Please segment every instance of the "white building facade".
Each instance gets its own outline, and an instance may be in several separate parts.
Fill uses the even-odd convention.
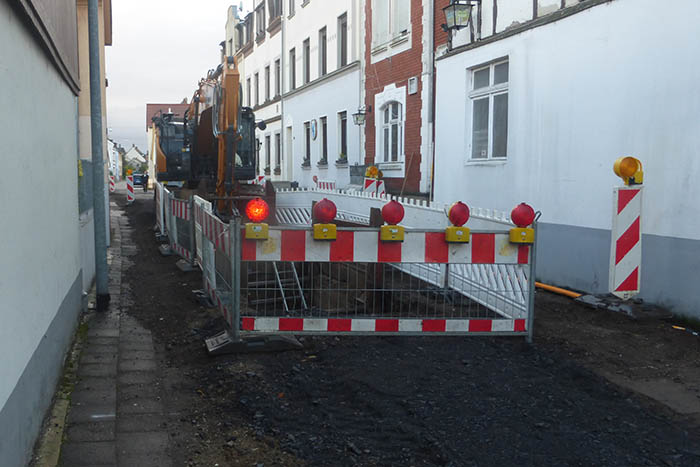
[[[352,115],[360,108],[363,91],[361,62],[362,52],[362,0],[343,0],[328,2],[305,0],[257,0],[252,5],[254,10],[244,18],[239,18],[237,28],[227,27],[226,48],[235,47],[240,74],[243,103],[253,108],[257,119],[265,121],[267,128],[256,133],[259,143],[258,173],[274,181],[297,182],[304,187],[314,187],[317,181],[334,181],[339,188],[350,184],[350,165],[363,163],[362,127],[353,124]],[[236,20],[229,9],[229,23]]]
[[[612,217],[612,189],[622,183],[611,171],[614,159],[630,154],[643,161],[645,173],[642,226],[643,242],[641,297],[691,317],[700,318],[700,300],[696,284],[700,269],[700,218],[697,214],[700,189],[693,179],[700,171],[700,132],[697,127],[700,103],[693,89],[700,78],[700,65],[696,59],[700,46],[694,31],[700,19],[700,4],[692,0],[676,1],[676,9],[662,8],[653,0],[541,0],[537,2],[482,2],[472,28],[463,29],[454,37],[453,50],[437,58],[435,194],[436,201],[450,202],[460,199],[472,205],[509,211],[523,200],[542,212],[538,238],[538,276],[542,281],[596,293],[607,293]]]

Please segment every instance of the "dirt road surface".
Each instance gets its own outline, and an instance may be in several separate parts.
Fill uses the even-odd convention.
[[[565,298],[538,292],[535,345],[528,346],[522,338],[392,337],[303,337],[304,350],[276,353],[207,357],[202,341],[224,328],[218,311],[201,307],[191,291],[202,287],[200,272],[184,273],[175,268],[176,257],[161,257],[153,235],[154,216],[152,194],[137,193],[137,203],[127,208],[134,246],[125,279],[131,293],[126,311],[152,332],[157,344],[165,403],[170,414],[167,425],[175,465],[228,466],[377,466],[595,466],[700,466],[700,339],[661,321],[639,322],[608,312],[587,309]],[[121,207],[124,197],[115,196]]]

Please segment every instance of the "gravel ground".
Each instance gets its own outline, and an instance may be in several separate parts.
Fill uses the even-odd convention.
[[[305,337],[303,350],[277,353],[208,357],[202,341],[224,328],[217,311],[200,307],[191,291],[201,287],[200,273],[183,273],[175,268],[176,257],[160,257],[153,235],[153,201],[150,194],[137,194],[137,202],[127,209],[138,253],[125,279],[132,296],[126,311],[154,333],[167,394],[168,426],[175,465],[299,465],[504,466],[509,465],[634,466],[639,465],[700,466],[700,430],[694,413],[680,414],[650,398],[612,383],[602,375],[613,374],[634,382],[660,375],[647,368],[665,368],[664,376],[692,393],[700,352],[700,338],[671,330],[668,323],[633,322],[621,316],[589,310],[566,299],[539,292],[535,346],[529,346],[520,338],[392,337]]]

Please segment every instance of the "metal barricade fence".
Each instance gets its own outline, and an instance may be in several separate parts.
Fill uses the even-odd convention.
[[[222,313],[227,324],[231,329],[235,328],[232,314],[231,302],[232,289],[231,239],[229,233],[229,225],[225,224],[212,213],[212,206],[210,202],[195,196],[194,201],[194,220],[198,246],[197,251],[197,263],[202,271],[203,289],[214,304]]]
[[[174,194],[166,189],[164,189],[165,209],[166,225],[169,243],[171,250],[186,260],[193,264],[195,256],[195,246],[194,223],[191,218],[192,216],[192,199],[186,200],[176,198]]]

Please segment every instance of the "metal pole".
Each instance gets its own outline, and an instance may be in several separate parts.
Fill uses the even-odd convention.
[[[106,223],[104,170],[103,149],[102,104],[102,85],[100,63],[99,22],[98,13],[98,0],[89,0],[88,5],[89,47],[90,98],[91,112],[91,129],[93,180],[93,200],[96,282],[96,306],[98,311],[106,311],[110,298],[108,284],[108,272],[106,243],[107,231],[105,227]]]
[[[529,288],[528,313],[527,324],[527,330],[528,334],[527,338],[527,342],[531,344],[533,341],[535,306],[535,286],[536,276],[535,278],[536,270],[536,246],[538,237],[537,230],[537,220],[535,220],[532,225],[535,232],[535,240],[532,245],[530,255],[531,253],[530,264],[530,275],[528,284]]]
[[[240,217],[236,217],[234,221],[229,223],[230,244],[232,273],[231,278],[231,313],[232,319],[231,328],[231,337],[234,342],[240,341],[240,307],[241,255],[241,241],[240,237],[241,229],[241,224]]]

